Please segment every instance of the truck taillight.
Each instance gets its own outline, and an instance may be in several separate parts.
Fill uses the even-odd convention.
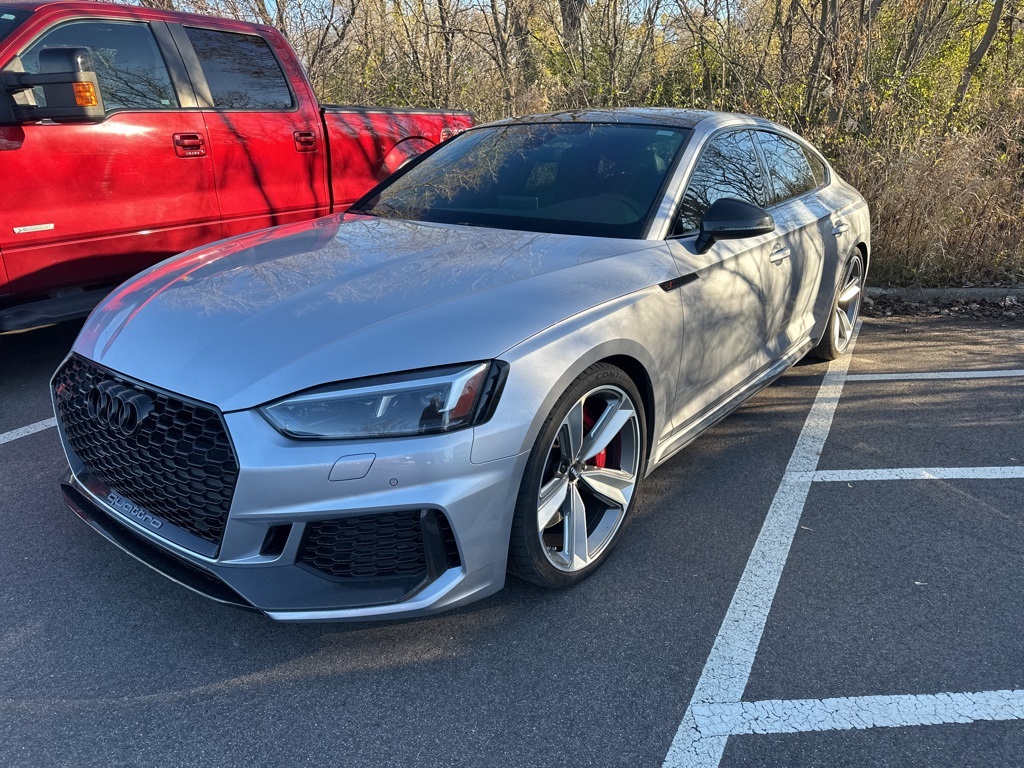
[[[95,107],[100,105],[97,96],[93,83],[87,82],[77,82],[72,84],[77,106],[82,107]]]

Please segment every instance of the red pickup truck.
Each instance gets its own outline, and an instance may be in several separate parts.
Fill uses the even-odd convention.
[[[295,54],[282,35],[271,27],[189,14],[92,2],[0,2],[0,332],[83,315],[117,282],[166,257],[221,237],[341,211],[409,158],[473,124],[469,113],[320,106]]]

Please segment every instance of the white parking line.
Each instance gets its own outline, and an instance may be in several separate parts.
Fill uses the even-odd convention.
[[[904,468],[859,470],[821,470],[813,473],[812,480],[816,482],[841,482],[908,480],[926,480],[1019,479],[1024,478],[1024,466],[991,466],[984,467]]]
[[[904,373],[851,374],[846,377],[846,381],[901,381],[924,380],[965,379],[1002,378],[1024,377],[1024,369],[1011,369],[1009,370],[960,371],[932,372]]]
[[[1024,690],[1000,690],[969,693],[944,693],[925,695],[890,695],[798,700],[774,700],[707,705],[694,708],[697,723],[703,732],[720,731],[723,735],[787,733],[933,725],[1024,719]]]
[[[1024,466],[903,468],[866,470],[817,470],[818,459],[829,433],[836,407],[846,381],[892,381],[922,379],[973,379],[1024,376],[1024,370],[846,375],[860,326],[858,322],[847,356],[831,363],[801,433],[686,712],[666,756],[663,768],[694,768],[719,766],[730,735],[860,729],[964,723],[986,720],[1024,720],[1024,690],[745,702],[741,700],[811,484],[817,482],[893,480],[1024,479]]]
[[[13,441],[18,439],[56,426],[56,418],[50,418],[33,424],[0,434],[0,445]]]
[[[730,731],[704,730],[699,714],[709,705],[738,703],[746,687],[767,618],[800,518],[818,460],[829,432],[860,328],[858,321],[846,355],[831,363],[802,429],[791,457],[690,702],[664,761],[665,768],[680,768],[684,766],[718,766]]]

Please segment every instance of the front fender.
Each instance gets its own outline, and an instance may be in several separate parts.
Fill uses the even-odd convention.
[[[664,421],[667,398],[675,391],[678,363],[674,338],[678,330],[671,318],[679,318],[678,296],[675,292],[667,293],[656,286],[601,305],[555,325],[508,350],[500,357],[510,364],[509,374],[494,417],[487,423],[475,428],[472,463],[491,461],[529,451],[556,402],[575,378],[597,362],[619,356],[632,358],[643,368],[650,383],[654,411],[648,418],[654,440],[668,429]]]

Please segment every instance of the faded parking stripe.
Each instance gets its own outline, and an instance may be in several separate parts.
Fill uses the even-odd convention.
[[[709,729],[701,715],[710,706],[739,703],[745,690],[766,623],[824,444],[829,434],[861,325],[858,320],[846,354],[831,362],[798,438],[794,450],[756,541],[693,695],[664,761],[664,768],[719,766],[731,730]]]
[[[0,445],[8,443],[16,440],[56,426],[56,418],[51,418],[10,431],[4,433],[0,433]]]
[[[1024,369],[1008,369],[1006,370],[954,371],[934,372],[896,373],[856,374],[847,375],[846,381],[851,382],[876,381],[890,381],[941,380],[1024,377]]]
[[[987,467],[959,467],[905,468],[854,470],[823,470],[814,472],[812,478],[814,482],[861,482],[903,480],[983,480],[1020,479],[1024,478],[1024,466],[991,466]]]
[[[943,693],[923,695],[888,695],[796,700],[772,700],[693,706],[694,715],[702,733],[719,733],[723,735],[795,733],[822,731],[921,726],[1024,719],[1024,690],[999,690],[967,693]]]

